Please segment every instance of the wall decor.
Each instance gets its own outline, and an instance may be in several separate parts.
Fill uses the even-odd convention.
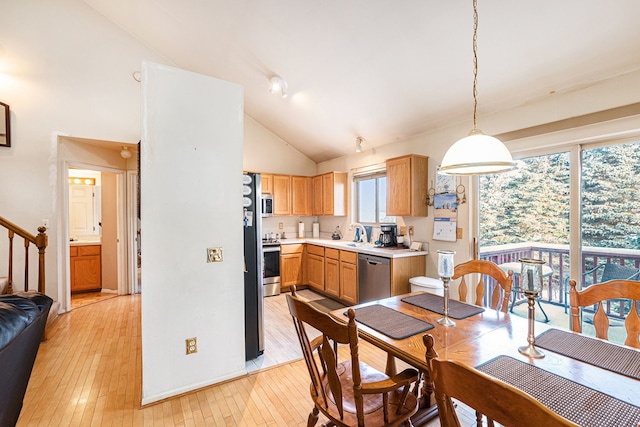
[[[10,110],[9,105],[4,103],[0,102],[0,147],[11,147],[10,119]]]

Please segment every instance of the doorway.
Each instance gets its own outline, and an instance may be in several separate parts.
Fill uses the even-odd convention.
[[[139,292],[140,286],[137,265],[137,248],[136,237],[139,231],[139,222],[137,218],[137,156],[124,157],[119,154],[124,149],[122,143],[58,136],[58,202],[60,207],[58,250],[59,277],[58,292],[63,312],[108,297]],[[77,177],[89,188],[79,189],[86,194],[78,196],[73,190],[79,190]],[[127,144],[127,149],[137,155],[137,144]],[[72,295],[83,301],[78,304],[72,302]],[[78,283],[86,287],[79,291]],[[94,199],[88,202],[88,193]]]

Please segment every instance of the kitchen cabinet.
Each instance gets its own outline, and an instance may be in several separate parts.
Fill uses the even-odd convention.
[[[386,160],[386,166],[387,188],[387,215],[402,216],[428,216],[428,207],[426,203],[426,199],[428,191],[428,157],[419,155],[412,154]]]
[[[323,215],[323,198],[322,200],[323,179],[322,175],[312,177],[312,215],[317,216]]]
[[[313,192],[312,215],[322,215],[345,216],[347,212],[347,173],[341,172],[330,172],[325,174],[314,177],[312,182]]]
[[[340,299],[340,275],[339,250],[331,248],[325,248],[325,293]]]
[[[311,199],[312,195],[312,178],[307,176],[291,176],[291,214],[298,216],[308,216],[312,215]]]
[[[71,292],[90,291],[97,291],[101,290],[101,245],[80,245],[80,246],[70,246],[70,270]]]
[[[261,173],[261,193],[264,194],[272,194],[273,192],[273,176],[274,175],[270,174]]]
[[[350,305],[358,304],[358,285],[357,262],[358,261],[357,252],[345,251],[340,250],[340,299]]]
[[[410,286],[409,279],[420,276],[425,276],[426,272],[426,255],[421,255],[412,257],[392,258],[391,261],[391,296],[401,295],[410,292]]]
[[[325,248],[321,246],[307,244],[307,248],[306,258],[307,280],[310,287],[324,293],[325,285],[324,273],[325,269],[325,256],[324,254]]]
[[[285,292],[290,290],[290,285],[303,285],[303,262],[304,244],[281,244],[280,259],[281,291]]]
[[[291,177],[288,175],[273,175],[272,177],[273,185],[274,215],[291,215]]]

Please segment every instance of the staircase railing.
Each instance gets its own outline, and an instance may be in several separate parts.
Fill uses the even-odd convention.
[[[33,235],[25,230],[0,216],[0,225],[8,230],[9,249],[8,284],[7,293],[13,293],[13,245],[14,235],[24,238],[25,258],[24,283],[24,290],[29,291],[29,253],[30,245],[33,244],[38,248],[39,257],[38,276],[38,291],[45,294],[45,251],[48,244],[48,237],[46,234],[46,228],[42,226],[38,227],[38,235]]]

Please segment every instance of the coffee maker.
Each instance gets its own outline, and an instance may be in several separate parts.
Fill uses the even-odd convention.
[[[396,242],[397,226],[394,224],[382,224],[380,227],[381,233],[379,239],[381,246],[386,247],[396,246]]]

